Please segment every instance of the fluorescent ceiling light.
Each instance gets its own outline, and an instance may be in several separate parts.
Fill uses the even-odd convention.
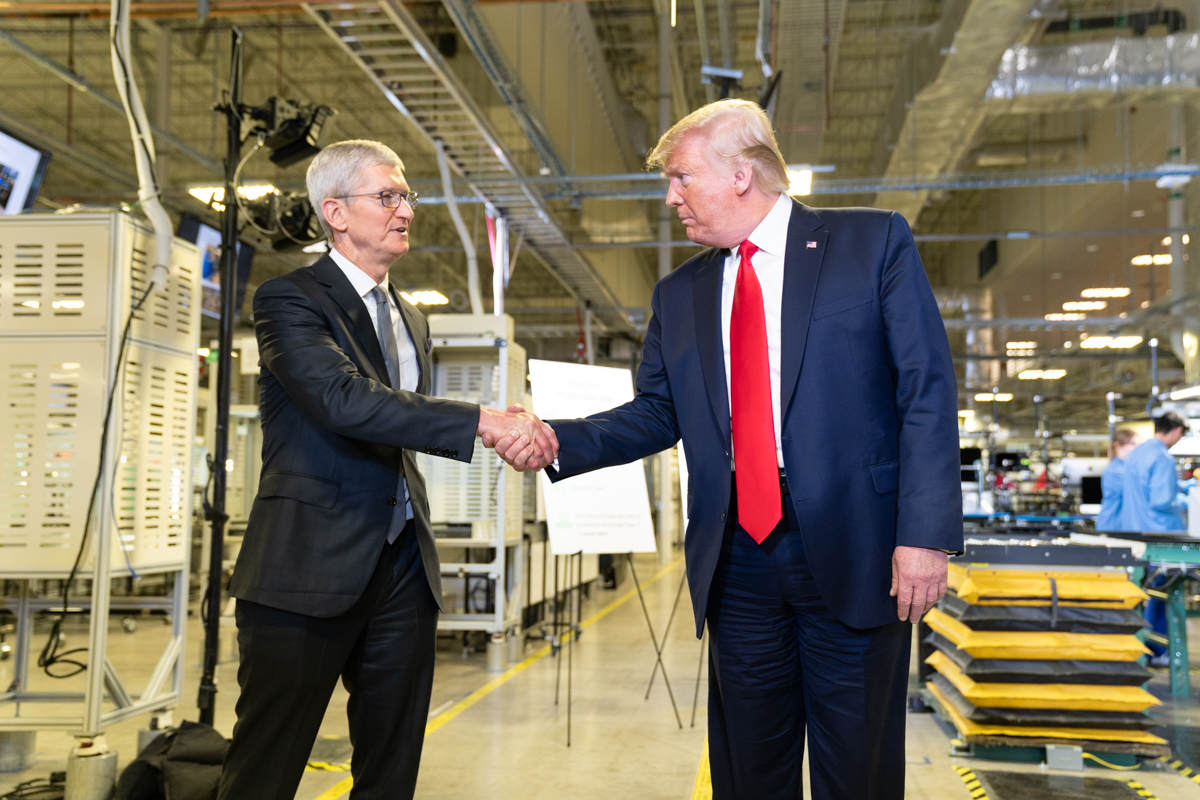
[[[1062,307],[1064,311],[1078,311],[1101,310],[1107,308],[1107,302],[1102,300],[1095,300],[1091,301],[1076,301],[1063,303]]]
[[[401,296],[411,304],[440,305],[449,304],[449,299],[439,292],[434,290],[422,290],[411,292],[401,292]]]
[[[971,409],[965,409],[958,412],[958,416],[966,418],[975,417],[975,411]]]
[[[1146,266],[1153,265],[1157,266],[1170,265],[1173,260],[1171,254],[1155,254],[1157,255],[1144,254],[1132,258],[1131,263],[1136,266]]]
[[[189,188],[189,194],[207,205],[214,203],[222,203],[224,199],[224,187],[216,186],[201,186]],[[252,201],[277,191],[272,184],[253,184],[240,186],[237,193],[244,199]]]
[[[1006,356],[1013,357],[1026,357],[1036,355],[1036,350],[1032,349],[1025,349],[1021,350],[1006,350]]]
[[[1169,399],[1174,400],[1180,400],[1200,396],[1200,386],[1196,386],[1173,391],[1169,394]]]
[[[1022,380],[1035,380],[1039,379],[1052,380],[1057,380],[1062,378],[1066,375],[1066,370],[1060,369],[1051,369],[1049,370],[1026,370],[1019,373],[1018,378]]]
[[[1046,321],[1076,321],[1086,319],[1087,315],[1083,313],[1051,313],[1043,316]]]
[[[1115,337],[1101,336],[1089,337],[1081,343],[1081,347],[1089,349],[1109,348],[1116,349],[1127,349],[1135,347],[1142,343],[1143,339],[1141,336],[1119,336]]]
[[[790,184],[787,194],[793,196],[803,196],[811,194],[811,190],[813,174],[812,169],[801,169],[799,170],[788,170],[788,175]]]
[[[978,402],[990,402],[994,401],[999,402],[1008,402],[1013,399],[1013,395],[1010,393],[992,393],[980,393],[975,395],[975,400]]]
[[[1102,348],[1121,349],[1128,349],[1138,346],[1144,339],[1140,336],[1119,336],[1115,337],[1103,336],[1091,336],[1079,343],[1081,347],[1087,349],[1098,349]]]
[[[1081,292],[1081,296],[1085,298],[1116,298],[1127,297],[1131,292],[1130,287],[1108,287],[1104,288],[1092,288],[1086,289]]]
[[[1035,349],[1037,345],[1036,342],[1028,341],[1012,341],[1006,343],[1006,349]]]

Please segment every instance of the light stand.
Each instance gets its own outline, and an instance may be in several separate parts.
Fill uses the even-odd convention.
[[[225,165],[224,209],[222,215],[222,240],[220,269],[221,305],[218,339],[218,361],[215,436],[213,452],[213,496],[211,504],[211,546],[207,588],[203,669],[198,695],[200,722],[212,726],[214,720],[220,625],[225,525],[229,517],[225,511],[231,387],[233,377],[232,346],[237,297],[236,284],[237,278],[238,212],[235,179],[242,148],[242,83],[243,33],[235,26],[232,30],[230,84],[227,102],[215,110],[225,115],[227,122],[227,150]]]

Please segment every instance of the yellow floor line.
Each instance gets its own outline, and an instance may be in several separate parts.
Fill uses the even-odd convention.
[[[708,741],[706,737],[692,793],[692,800],[712,800],[713,793],[712,788]]]
[[[441,728],[475,704],[550,653],[551,647],[547,644],[532,655],[482,686],[444,712],[438,715],[428,722],[425,731],[426,736]],[[581,628],[586,628],[602,619],[638,595],[636,587],[610,603],[593,615],[582,621]],[[337,800],[349,792],[352,786],[352,779],[347,778],[313,800]],[[679,558],[662,568],[651,578],[642,584],[643,590],[656,582],[682,564],[684,559]],[[704,797],[711,797],[711,792]]]
[[[346,778],[318,796],[313,800],[337,800],[350,792],[353,782],[351,778]]]

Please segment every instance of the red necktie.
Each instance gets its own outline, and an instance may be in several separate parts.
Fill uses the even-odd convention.
[[[735,286],[730,327],[731,418],[736,475],[738,519],[740,525],[760,545],[767,537],[782,517],[779,473],[776,452],[765,315],[762,290],[750,260],[759,248],[748,240],[739,245],[740,263]]]

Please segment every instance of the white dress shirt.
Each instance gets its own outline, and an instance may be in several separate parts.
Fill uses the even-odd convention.
[[[781,194],[775,205],[749,237],[749,241],[759,248],[751,260],[762,291],[766,327],[773,417],[778,465],[784,466],[781,444],[781,323],[785,254],[788,228],[793,202],[787,194]],[[736,281],[741,259],[736,246],[725,259],[722,287],[721,308],[722,337],[729,401],[732,409],[730,335],[731,319]]]
[[[377,305],[375,298],[370,295],[377,286],[383,289],[387,297],[392,325],[398,348],[400,375],[400,386],[395,388],[411,392],[417,389],[420,375],[416,349],[403,319],[399,308],[386,280],[378,284],[368,275],[345,256],[335,249],[331,248],[328,253],[345,275],[363,302],[370,317],[373,330],[378,330]],[[406,480],[405,482],[406,515],[408,519],[414,518]]]

